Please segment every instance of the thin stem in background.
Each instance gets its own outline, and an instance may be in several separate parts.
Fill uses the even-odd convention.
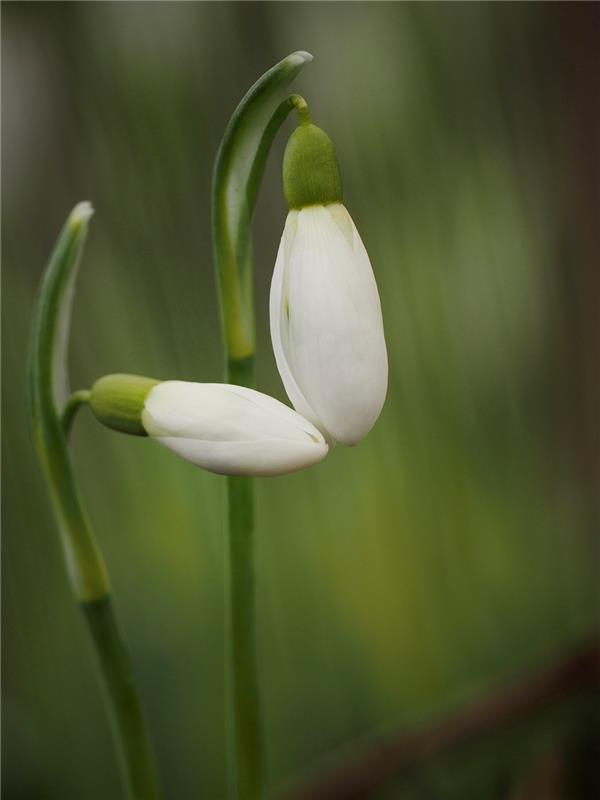
[[[584,643],[577,649],[544,668],[533,671],[507,686],[497,687],[447,718],[413,731],[404,730],[357,748],[335,766],[324,769],[310,780],[301,781],[299,787],[292,791],[282,792],[279,796],[288,800],[366,800],[394,780],[413,775],[414,769],[442,755],[466,745],[477,743],[487,736],[528,721],[550,708],[573,699],[588,692],[597,692],[600,688],[600,638],[594,637]]]
[[[138,694],[133,682],[131,664],[113,612],[107,571],[77,486],[67,443],[67,433],[77,409],[86,401],[86,392],[78,392],[69,401],[66,366],[71,302],[73,297],[78,266],[92,212],[90,204],[82,203],[75,207],[62,230],[46,270],[34,313],[28,372],[30,410],[34,438],[49,490],[60,532],[69,578],[82,611],[95,649],[113,726],[115,744],[123,767],[127,796],[133,800],[158,800],[160,796],[150,741]]]

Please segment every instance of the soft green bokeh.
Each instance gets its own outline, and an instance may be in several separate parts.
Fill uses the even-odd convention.
[[[597,560],[590,400],[598,347],[586,335],[585,248],[576,228],[586,176],[573,153],[581,119],[570,93],[569,53],[576,45],[560,35],[567,13],[539,4],[272,3],[8,3],[2,7],[4,352],[4,769],[6,798],[103,800],[119,796],[118,774],[89,644],[68,588],[53,518],[30,441],[24,396],[26,347],[32,304],[47,256],[70,208],[81,199],[95,206],[73,314],[72,388],[84,388],[109,371],[216,382],[222,376],[222,351],[210,245],[209,197],[212,165],[226,121],[245,90],[268,67],[296,48],[315,55],[294,86],[310,103],[313,120],[332,136],[340,160],[347,204],[369,251],[380,288],[390,359],[390,391],[381,419],[371,434],[353,450],[338,446],[318,467],[289,477],[258,481],[258,632],[270,783],[274,788],[325,754],[364,734],[411,725],[565,650],[597,625]],[[224,483],[147,441],[109,433],[83,411],[72,436],[82,489],[113,579],[116,606],[127,637],[158,750],[167,798],[225,797],[224,620]],[[285,215],[280,163],[286,136],[279,136],[270,159],[256,212],[255,245],[259,388],[285,400],[268,336],[268,286]],[[502,775],[513,772],[535,743],[566,737],[571,721],[544,727],[534,741],[505,740],[479,753],[468,769],[422,775],[415,796],[492,797]]]

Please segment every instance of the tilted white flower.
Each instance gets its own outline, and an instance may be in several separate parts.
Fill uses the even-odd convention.
[[[185,459],[207,470],[225,475],[264,476],[280,475],[307,467],[322,460],[328,452],[328,445],[320,431],[298,413],[277,400],[255,390],[231,384],[204,384],[180,381],[159,381],[139,375],[111,374],[98,379],[91,388],[89,399],[90,408],[98,420],[109,428],[137,436],[149,436]]]
[[[147,393],[141,415],[141,422],[148,435],[183,458],[207,470],[225,475],[266,476],[280,475],[307,467],[323,459],[328,451],[328,446],[320,432],[298,413],[276,400],[258,391],[230,384],[203,384],[178,381],[166,381],[157,384]]]
[[[277,257],[270,293],[270,320],[272,341],[277,365],[287,394],[297,411],[311,421],[330,438],[352,446],[371,429],[380,414],[387,391],[388,364],[379,296],[369,257],[349,213],[340,202],[323,205],[311,205],[289,212]]]

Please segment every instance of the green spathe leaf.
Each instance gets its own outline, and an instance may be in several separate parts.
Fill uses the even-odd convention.
[[[266,159],[274,137],[290,110],[298,104],[299,98],[285,97],[285,90],[304,65],[313,58],[310,54],[300,51],[292,54],[269,70],[250,88],[236,109],[226,129],[217,157],[213,178],[212,211],[212,236],[226,356],[226,381],[252,387],[254,383],[254,309],[252,285],[251,218]],[[228,482],[228,517],[231,575],[229,656],[231,660],[232,706],[235,736],[233,770],[237,797],[241,800],[253,800],[263,796],[263,755],[254,630],[255,604],[253,570],[253,542],[254,530],[253,491],[251,479],[229,477]]]
[[[93,211],[90,203],[80,203],[71,212],[60,234],[46,269],[34,313],[30,347],[28,375],[30,410],[35,441],[46,476],[60,529],[70,579],[78,599],[88,601],[105,596],[110,589],[102,557],[97,546],[75,482],[61,415],[68,397],[67,356],[71,309],[78,267],[89,223]]]
[[[94,212],[90,202],[80,202],[71,212],[57,241],[43,278],[33,323],[33,337],[31,345],[31,369],[38,372],[35,389],[41,392],[46,400],[51,399],[58,413],[62,412],[70,393],[68,379],[67,356],[72,304],[81,253],[85,242],[89,221]]]
[[[312,60],[312,55],[303,51],[298,51],[288,56],[265,73],[248,91],[234,112],[226,129],[217,157],[213,179],[212,213],[214,254],[219,285],[223,329],[228,358],[238,360],[250,357],[254,352],[254,314],[253,310],[250,227],[252,214],[266,159],[275,134],[293,106],[285,97],[286,89],[305,64]]]
[[[159,800],[160,795],[150,742],[128,655],[114,615],[106,569],[78,490],[67,444],[68,430],[78,407],[89,400],[89,391],[78,391],[68,399],[68,379],[67,358],[71,308],[78,268],[92,211],[90,203],[80,203],[71,212],[60,234],[46,269],[34,311],[28,370],[30,410],[35,440],[59,526],[68,573],[75,595],[79,601],[94,643],[108,704],[114,723],[114,733],[125,774],[127,797],[133,799]]]

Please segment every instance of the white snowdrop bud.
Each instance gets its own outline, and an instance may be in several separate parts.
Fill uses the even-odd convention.
[[[380,414],[387,391],[388,365],[379,295],[368,255],[350,215],[340,202],[326,205],[311,205],[289,211],[278,253],[271,286],[270,303],[271,336],[277,364],[288,397],[297,411],[316,425],[329,438],[351,446],[367,434]]]
[[[295,411],[269,396],[255,390],[230,384],[204,384],[179,381],[158,381],[140,376],[117,374],[104,376],[91,388],[89,404],[97,419],[106,426],[125,433],[151,437],[183,458],[207,470],[225,475],[270,476],[285,474],[307,467],[322,460],[328,452],[328,446],[319,430]]]

